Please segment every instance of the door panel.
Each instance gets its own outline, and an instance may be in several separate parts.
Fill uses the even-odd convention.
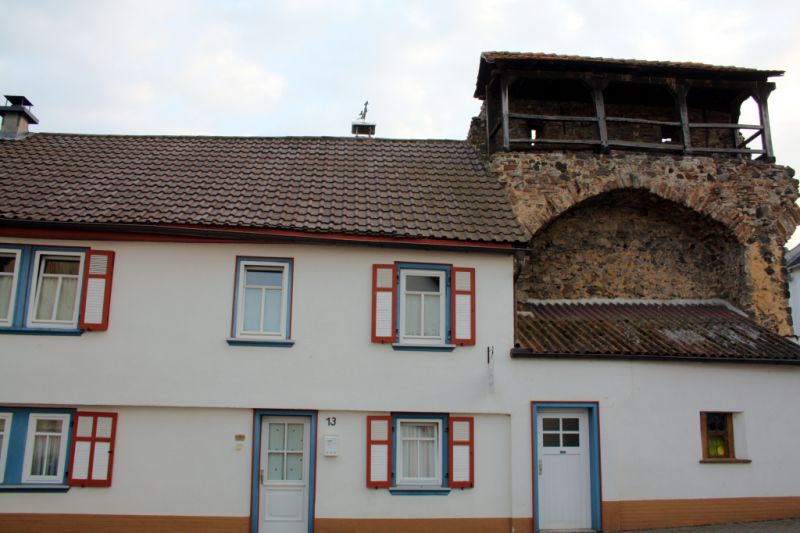
[[[308,514],[309,491],[310,437],[310,418],[306,417],[269,416],[262,416],[262,426],[259,483],[259,498],[260,508],[259,533],[307,533],[309,521]]]
[[[570,530],[591,528],[591,489],[588,414],[586,409],[557,409],[539,408],[537,412],[537,473],[538,477],[537,494],[539,530]]]

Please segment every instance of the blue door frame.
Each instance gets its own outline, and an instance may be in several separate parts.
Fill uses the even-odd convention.
[[[314,509],[316,486],[315,482],[316,466],[316,449],[317,411],[295,410],[259,409],[254,410],[252,471],[251,488],[251,504],[250,533],[258,533],[259,519],[259,479],[262,424],[262,416],[287,416],[306,417],[310,418],[310,441],[309,453],[310,457],[309,472],[308,533],[313,533],[314,519]]]
[[[538,478],[536,467],[538,463],[538,432],[537,416],[539,408],[563,408],[584,409],[588,410],[589,426],[591,501],[591,511],[592,529],[600,531],[602,527],[601,503],[600,464],[598,402],[546,402],[532,401],[531,405],[532,413],[532,466],[533,488],[534,520],[534,533],[539,531],[539,518],[538,497],[539,493]]]

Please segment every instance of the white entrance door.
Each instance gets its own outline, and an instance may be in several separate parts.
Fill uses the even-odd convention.
[[[307,533],[308,529],[309,478],[310,418],[304,417],[262,416],[261,449],[259,479],[259,533]]]
[[[586,409],[556,409],[538,408],[537,413],[537,465],[533,465],[538,475],[537,499],[538,505],[538,524],[540,530],[591,530],[591,498],[588,414]]]

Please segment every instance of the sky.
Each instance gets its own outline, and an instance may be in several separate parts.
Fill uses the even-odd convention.
[[[418,0],[157,0],[0,0],[5,23],[0,31],[0,94],[26,95],[41,123],[31,131],[84,133],[266,136],[305,135],[346,136],[364,101],[370,100],[368,120],[377,123],[378,137],[465,139],[471,117],[477,114],[481,103],[472,97],[481,52],[493,50],[539,52],[653,60],[688,61],[786,71],[769,100],[773,141],[778,162],[800,170],[800,38],[800,2],[785,0],[668,1]],[[743,111],[742,122],[757,122],[754,106]],[[800,242],[800,233],[790,243]]]

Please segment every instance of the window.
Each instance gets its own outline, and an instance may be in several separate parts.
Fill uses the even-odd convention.
[[[278,341],[290,339],[292,271],[292,259],[237,258],[237,285],[233,334],[234,338],[256,341]]]
[[[0,484],[3,483],[5,468],[8,452],[9,440],[8,436],[10,432],[12,416],[10,413],[0,413]]]
[[[367,486],[371,488],[388,488],[399,493],[418,492],[441,493],[453,488],[470,488],[474,486],[474,421],[472,417],[462,417],[443,414],[408,414],[404,413],[387,416],[367,416]]]
[[[23,333],[32,330],[66,334],[76,334],[83,330],[107,330],[114,252],[73,248],[58,248],[18,245],[0,245],[0,332]]]
[[[34,482],[63,483],[66,451],[68,438],[69,414],[31,414],[28,421],[28,432],[25,450],[24,468],[22,478],[22,482]]]
[[[372,328],[372,341],[379,343],[392,343],[395,348],[453,349],[457,345],[475,345],[475,269],[445,265],[397,263],[389,265],[373,265]]]
[[[60,252],[35,252],[33,270],[34,274],[28,321],[31,326],[45,326],[55,328],[77,328],[79,296],[79,283],[83,265],[84,255]]]
[[[740,417],[742,413],[720,412],[700,412],[701,426],[702,448],[702,462],[749,462],[749,460],[737,458],[735,445],[734,443],[736,418]]]
[[[76,412],[72,409],[0,407],[0,490],[66,490],[70,485],[91,486],[110,486],[112,470],[117,414],[106,412],[89,413],[85,412]]]
[[[14,312],[19,274],[20,256],[20,251],[18,250],[0,248],[0,326],[7,326],[11,324]]]

